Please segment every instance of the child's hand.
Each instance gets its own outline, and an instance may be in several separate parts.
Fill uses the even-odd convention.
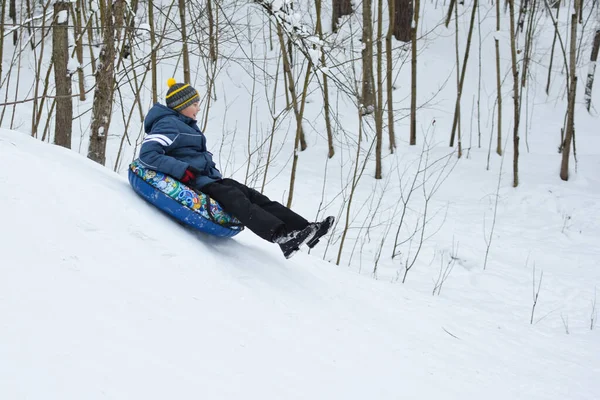
[[[186,169],[186,170],[183,177],[180,180],[181,182],[186,183],[193,182],[200,173],[201,171],[200,172],[197,168],[190,166]]]

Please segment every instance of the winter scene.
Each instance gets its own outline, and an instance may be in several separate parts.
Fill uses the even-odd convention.
[[[595,80],[600,41],[600,4],[595,0],[201,0],[2,0],[0,10],[0,400],[318,399],[599,400],[600,396],[600,90]]]

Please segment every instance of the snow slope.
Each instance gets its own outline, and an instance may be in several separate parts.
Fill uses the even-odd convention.
[[[0,129],[0,399],[306,399],[481,399],[597,399],[600,395],[600,342],[597,330],[578,335],[537,329],[518,319],[489,312],[468,300],[439,302],[406,286],[373,280],[303,253],[286,262],[276,247],[266,243],[246,231],[232,239],[221,240],[185,230],[136,196],[123,178],[73,152],[37,141],[23,134]]]

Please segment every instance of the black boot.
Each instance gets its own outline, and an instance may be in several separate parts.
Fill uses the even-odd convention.
[[[318,244],[320,238],[328,233],[329,229],[333,226],[335,219],[333,216],[329,216],[321,222],[317,223],[312,223],[308,225],[312,225],[316,227],[314,235],[307,241],[307,246],[312,249],[314,247]]]
[[[292,231],[288,233],[281,234],[273,238],[273,242],[278,243],[286,259],[291,258],[300,248],[303,244],[307,243],[310,239],[314,237],[318,227],[313,224],[309,224],[307,227],[301,230]]]

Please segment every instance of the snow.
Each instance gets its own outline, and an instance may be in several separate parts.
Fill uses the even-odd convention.
[[[81,67],[79,62],[78,62],[76,58],[70,58],[67,65],[67,71],[71,74],[73,74]]]
[[[591,36],[583,38],[576,116],[577,165],[572,158],[569,182],[560,181],[558,145],[566,107],[562,52],[556,47],[550,92],[544,93],[554,29],[548,18],[541,19],[522,100],[520,186],[512,188],[512,84],[508,17],[496,32],[494,4],[481,4],[481,117],[482,147],[478,147],[476,102],[479,51],[473,41],[462,99],[462,160],[447,143],[455,102],[455,36],[442,24],[447,8],[423,2],[419,30],[417,146],[408,146],[410,94],[410,53],[397,48],[394,71],[397,148],[394,154],[384,151],[383,180],[374,181],[374,118],[366,116],[361,149],[357,151],[358,119],[353,88],[360,83],[360,61],[361,13],[345,17],[337,35],[325,34],[327,66],[339,87],[329,84],[336,156],[328,159],[319,79],[312,80],[302,122],[309,148],[299,153],[293,208],[310,219],[332,214],[339,218],[333,234],[310,252],[285,260],[276,246],[264,242],[247,231],[227,241],[189,232],[135,196],[124,177],[143,132],[134,99],[139,96],[144,112],[153,102],[148,86],[137,93],[123,75],[107,140],[107,168],[100,167],[76,153],[86,154],[93,98],[74,102],[73,152],[30,139],[31,103],[18,104],[2,121],[2,128],[12,126],[22,132],[0,130],[0,247],[0,399],[162,399],[166,398],[271,399],[558,399],[599,399],[600,341],[597,298],[600,287],[600,140],[597,116],[588,114],[582,104]],[[261,186],[272,117],[285,109],[284,81],[273,51],[259,40],[268,36],[268,19],[257,5],[223,8],[223,20],[252,21],[252,26],[222,24],[223,36],[240,38],[219,43],[219,66],[206,131],[208,144],[225,175]],[[400,284],[407,264],[418,245],[411,240],[398,248],[398,258],[389,256],[411,180],[429,187],[446,173],[438,160],[449,160],[453,169],[429,203],[427,238],[405,284]],[[293,111],[279,118],[264,192],[281,202],[287,201],[296,122]],[[294,16],[283,14],[284,0],[269,2],[303,51],[322,45],[314,35],[313,2],[296,2]],[[489,134],[495,131],[496,72],[494,38],[500,40],[505,160],[492,153],[487,169]],[[26,99],[36,75],[28,45],[21,44],[25,62],[3,72],[15,74],[0,90],[0,97]],[[420,186],[409,202],[400,240],[407,240],[423,216],[423,194]],[[358,153],[358,170],[366,165],[353,197],[348,232],[339,267],[335,265]],[[131,49],[137,61],[149,56],[149,26],[140,10],[139,43]],[[159,64],[159,100],[165,98],[167,77],[181,78],[182,70],[169,61]],[[191,74],[200,93],[210,92],[202,66]],[[459,14],[461,61],[470,11]],[[160,49],[166,61],[181,56],[177,41]],[[88,88],[94,85],[87,51],[82,62]],[[424,150],[429,158],[428,178],[416,172]],[[241,44],[253,43],[253,61],[261,64],[257,75]],[[294,77],[303,81],[302,55],[295,51]],[[437,279],[448,264],[452,266],[439,294]],[[531,325],[532,300],[543,272],[538,301]],[[5,40],[4,62],[10,65],[12,40]],[[127,127],[121,108],[136,111]],[[324,6],[324,29],[330,29],[330,9]],[[44,76],[52,54],[46,51],[40,76]],[[560,27],[565,32],[569,15],[561,9]],[[600,100],[600,90],[592,92],[592,109]],[[249,120],[253,127],[250,141],[244,137]],[[492,241],[485,270],[486,241],[491,237]],[[206,65],[194,53],[190,65]],[[278,76],[277,103],[270,100]],[[156,26],[163,26],[165,14],[158,12]],[[155,4],[166,11],[172,3],[162,1]],[[317,61],[320,48],[307,52]],[[140,62],[137,72],[144,75],[146,64]],[[169,17],[179,20],[176,7]],[[379,243],[386,243],[379,259]],[[256,81],[256,92],[247,88]]]
[[[274,0],[270,3],[273,12],[277,12],[281,10],[286,4],[286,1],[282,0]]]
[[[140,25],[139,23],[137,30],[139,35],[140,34],[145,35],[149,35],[151,28],[149,24],[145,23],[141,23]]]
[[[66,23],[68,20],[68,11],[64,10],[58,12],[56,19],[57,17],[57,23],[60,24]]]
[[[340,398],[349,399],[442,398],[446,399],[507,398],[552,399],[594,399],[600,389],[597,377],[600,368],[598,330],[571,334],[539,330],[516,317],[488,313],[467,295],[459,303],[444,302],[397,284],[369,279],[302,253],[286,261],[277,248],[245,231],[234,239],[221,240],[186,230],[136,196],[124,178],[68,150],[42,143],[17,132],[0,130],[0,183],[5,190],[0,198],[0,219],[5,227],[0,244],[0,377],[0,398],[89,399],[171,398],[268,399]],[[27,180],[22,177],[37,176],[43,170],[43,179]]]

